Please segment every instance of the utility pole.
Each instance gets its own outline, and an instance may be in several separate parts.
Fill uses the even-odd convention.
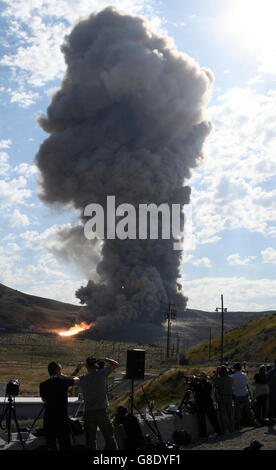
[[[227,312],[227,308],[224,308],[223,301],[223,295],[221,295],[221,307],[217,307],[215,310],[217,313],[220,309],[221,311],[221,364],[223,364],[224,343],[224,313]]]
[[[170,355],[170,347],[171,327],[171,322],[176,319],[176,315],[175,304],[173,304],[169,303],[168,306],[167,310],[165,314],[165,318],[167,319],[167,349],[166,356],[167,360],[169,359]]]
[[[179,364],[179,360],[180,346],[180,342],[179,333],[177,333],[176,336],[176,360],[178,366]]]
[[[209,335],[209,362],[211,358],[211,343],[212,339],[211,334],[211,330],[212,330],[210,326]]]

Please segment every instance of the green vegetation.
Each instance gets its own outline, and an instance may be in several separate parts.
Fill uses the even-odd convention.
[[[134,398],[135,406],[141,409],[149,407],[149,403],[154,403],[154,407],[164,407],[172,403],[180,403],[187,388],[183,377],[188,375],[183,369],[171,369],[166,371],[165,371],[157,376],[145,381],[143,384],[138,384],[135,389]],[[118,404],[128,406],[129,402],[130,391],[117,399],[111,402],[111,409],[115,409]]]
[[[238,360],[264,362],[273,361],[276,356],[276,313],[247,323],[225,333],[224,338],[224,359],[230,361]],[[209,343],[205,343],[201,345],[193,348],[186,352],[186,357],[195,362],[204,360],[208,360],[209,354]],[[221,337],[217,337],[211,342],[211,360],[220,358]]]

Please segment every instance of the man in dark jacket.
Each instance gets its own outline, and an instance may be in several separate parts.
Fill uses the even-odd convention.
[[[274,368],[271,369],[267,374],[267,382],[269,386],[269,407],[270,411],[269,412],[270,424],[274,426],[276,419],[276,360],[275,358],[274,364]]]
[[[216,398],[218,406],[218,410],[220,421],[221,430],[224,434],[227,428],[230,432],[234,432],[234,418],[232,402],[232,391],[233,379],[228,374],[227,366],[223,365],[219,368],[218,375],[214,379],[214,383],[216,394]]]
[[[44,423],[44,430],[48,448],[51,450],[57,450],[57,441],[59,450],[65,450],[70,448],[70,432],[67,409],[68,407],[68,388],[74,385],[77,380],[73,377],[66,376],[62,374],[62,369],[60,364],[56,362],[51,362],[48,366],[48,370],[50,378],[40,384],[40,395],[45,404]],[[78,365],[76,369],[72,375],[74,375],[79,369]]]
[[[211,383],[207,380],[207,376],[205,372],[201,372],[200,375],[199,380],[195,381],[193,386],[193,390],[196,403],[197,417],[198,417],[199,433],[200,437],[207,437],[206,416],[208,417],[216,433],[219,435],[221,434],[221,430],[219,424],[216,412],[211,394],[212,394],[212,387]]]

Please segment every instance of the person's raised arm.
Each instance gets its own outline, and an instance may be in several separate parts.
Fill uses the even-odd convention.
[[[76,377],[77,375],[80,371],[84,364],[85,363],[82,362],[78,363],[74,371],[70,374],[72,377]]]
[[[111,366],[112,370],[112,371],[118,368],[119,367],[119,363],[116,361],[112,359],[105,357],[107,358],[99,359],[98,362],[105,362],[109,364]]]
[[[80,382],[79,376],[78,378],[77,375],[81,369],[83,365],[83,362],[79,362],[81,363],[78,363],[76,367],[72,373],[71,372],[70,376],[63,376],[66,378],[71,377],[76,385],[78,383]]]

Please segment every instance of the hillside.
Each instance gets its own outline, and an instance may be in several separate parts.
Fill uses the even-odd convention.
[[[76,314],[80,309],[80,307],[49,299],[31,295],[12,289],[0,283],[0,327],[14,330],[25,328],[33,329],[37,331],[47,331],[50,327],[51,329],[69,327],[73,325]]]
[[[173,368],[150,378],[147,378],[143,381],[137,381],[134,390],[134,396],[135,406],[140,409],[142,409],[149,406],[149,402],[154,402],[154,407],[163,407],[172,403],[180,403],[187,388],[184,378],[189,374],[183,369],[173,369]],[[119,405],[129,406],[130,386],[128,383],[128,389],[118,397],[110,401],[110,405],[111,409],[115,409]]]
[[[14,330],[31,329],[41,332],[56,329],[66,329],[72,326],[75,320],[76,314],[82,307],[23,293],[19,291],[0,284],[0,327]],[[192,309],[187,309],[186,311],[177,313],[177,321],[172,324],[172,344],[175,343],[175,334],[178,333],[180,338],[180,345],[181,349],[187,349],[207,341],[209,337],[210,327],[212,330],[212,337],[219,335],[220,329],[220,313],[203,311]],[[228,312],[225,315],[225,331],[229,330],[245,323],[251,320],[271,314],[276,312]],[[164,332],[164,338],[166,335],[166,326]]]
[[[211,312],[192,309],[188,309],[182,313],[180,311],[177,316],[177,321],[173,323],[172,332],[174,334],[178,333],[182,341],[182,348],[187,349],[209,341],[210,329],[211,327],[211,335],[213,339],[220,335],[221,327],[221,313],[217,312]],[[246,324],[250,321],[262,318],[268,315],[276,314],[276,311],[245,312],[243,311],[229,311],[224,316],[224,330],[228,331],[241,325]]]
[[[249,362],[253,361],[264,362],[273,361],[276,357],[276,313],[274,313],[252,321],[226,332],[224,336],[224,359],[227,361],[243,360]],[[186,355],[190,360],[195,361],[207,360],[209,355],[209,343],[207,342],[197,347],[195,347],[187,351]],[[221,342],[220,335],[211,342],[211,360],[220,356],[220,346]]]

